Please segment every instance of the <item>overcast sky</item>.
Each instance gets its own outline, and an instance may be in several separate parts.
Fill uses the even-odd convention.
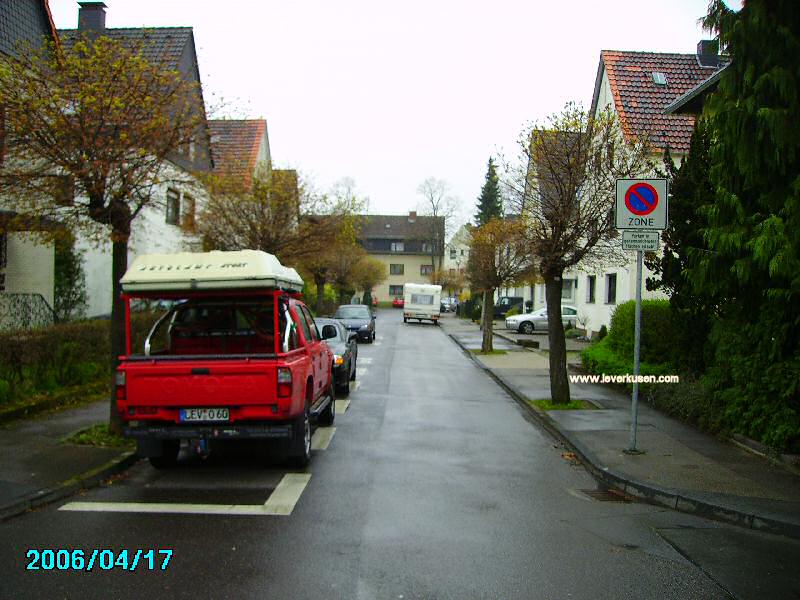
[[[515,152],[517,136],[526,122],[543,120],[571,100],[590,105],[601,49],[692,53],[704,34],[697,21],[705,14],[708,0],[484,0],[407,0],[399,3],[370,0],[107,0],[107,27],[193,26],[206,104],[210,106],[226,100],[229,117],[266,118],[273,161],[277,167],[297,168],[324,191],[343,176],[354,179],[358,193],[370,197],[370,213],[400,214],[416,207],[421,200],[416,187],[429,176],[445,180],[462,208],[461,220],[471,219],[490,156],[502,149],[507,156]],[[78,4],[73,0],[49,0],[57,28],[77,28]]]

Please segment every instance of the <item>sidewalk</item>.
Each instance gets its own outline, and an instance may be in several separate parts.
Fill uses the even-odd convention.
[[[68,444],[60,441],[84,428],[108,419],[109,405],[106,400],[46,416],[17,422],[0,427],[0,521],[68,496],[82,489],[94,486],[104,479],[126,468],[135,462],[135,458],[130,452],[114,449]]]
[[[508,350],[506,355],[470,356],[518,401],[530,409],[548,430],[573,450],[596,478],[606,484],[626,493],[660,505],[710,518],[723,520],[747,527],[800,538],[800,477],[782,467],[667,416],[640,401],[638,412],[637,447],[645,454],[629,455],[621,451],[629,445],[631,397],[611,386],[598,384],[570,384],[572,398],[586,400],[599,407],[594,410],[559,411],[541,411],[530,406],[527,401],[550,397],[548,359],[546,352],[525,349],[515,344],[516,337],[501,329],[494,337],[494,349]],[[449,316],[441,320],[442,329],[464,349],[480,349],[481,333],[477,325],[465,320]],[[570,355],[569,362],[577,359]]]

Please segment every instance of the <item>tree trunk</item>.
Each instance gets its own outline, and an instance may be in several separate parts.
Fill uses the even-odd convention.
[[[493,319],[494,297],[494,289],[488,289],[483,292],[483,300],[481,321],[483,330],[481,351],[485,353],[489,353],[493,351]]]
[[[127,261],[128,235],[121,234],[112,236],[112,282],[112,294],[111,331],[111,352],[112,382],[110,404],[109,431],[120,434],[122,430],[122,422],[116,408],[116,402],[114,386],[114,374],[119,363],[119,356],[124,355],[126,350],[125,335],[125,305],[121,297],[122,291],[120,281],[127,269]]]
[[[316,315],[319,316],[321,315],[324,308],[324,294],[325,278],[319,275],[315,275],[314,278],[315,283],[317,292],[316,293]]]
[[[566,366],[566,348],[563,325],[561,315],[562,272],[557,274],[545,274],[545,280],[548,323],[549,357],[549,372],[552,403],[557,404],[565,404],[570,402],[570,392]]]

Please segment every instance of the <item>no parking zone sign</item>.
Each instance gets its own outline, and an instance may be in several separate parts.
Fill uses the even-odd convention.
[[[667,227],[668,217],[668,192],[666,179],[616,179],[615,227],[619,230],[662,230]]]

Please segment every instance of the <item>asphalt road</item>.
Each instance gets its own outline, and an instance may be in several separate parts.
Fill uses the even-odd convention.
[[[799,598],[796,570],[800,560],[799,543],[757,534],[643,504],[594,500],[595,482],[436,326],[402,323],[399,311],[380,311],[377,343],[359,345],[358,385],[331,430],[319,430],[312,465],[304,472],[290,472],[280,462],[263,462],[252,446],[213,456],[206,462],[190,461],[175,470],[158,472],[142,461],[110,485],[0,525],[0,598],[95,598],[458,599]],[[128,568],[99,569],[96,563],[91,571],[28,569],[27,549],[82,549],[89,558],[94,549],[129,550]],[[134,570],[129,569],[136,550],[156,550],[153,570],[144,557]],[[173,551],[166,569],[159,568],[166,549]]]

